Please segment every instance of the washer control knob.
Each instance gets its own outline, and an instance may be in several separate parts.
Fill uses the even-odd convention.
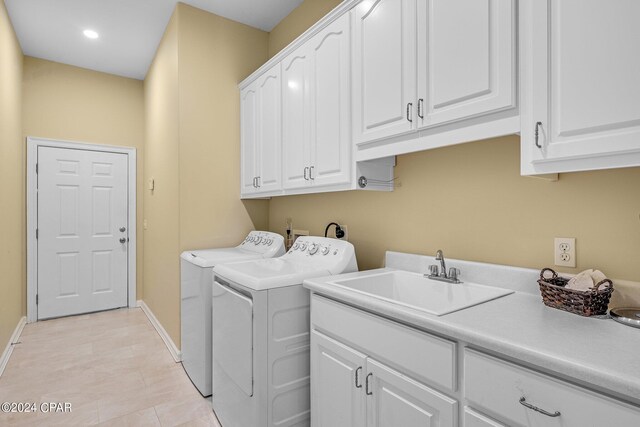
[[[330,247],[322,247],[320,250],[320,251],[322,255],[325,255],[329,254],[330,249],[328,248]]]
[[[294,245],[292,247],[293,250],[297,250],[299,247],[300,246],[299,243],[294,243]]]
[[[254,239],[254,244],[257,245],[259,244],[262,239],[262,237],[258,236]]]
[[[305,251],[306,250],[308,245],[306,244],[308,243],[301,243],[300,248],[301,251]]]
[[[316,243],[312,243],[314,244],[311,244],[308,251],[310,255],[313,255],[318,252],[319,247]]]
[[[266,242],[267,245],[271,245],[273,242],[273,240],[271,239],[267,239]]]

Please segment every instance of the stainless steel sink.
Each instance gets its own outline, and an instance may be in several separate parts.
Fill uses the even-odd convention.
[[[389,271],[349,279],[337,280],[331,283],[337,286],[393,303],[425,312],[437,316],[441,316],[511,294],[511,290],[499,288],[468,282],[454,284],[432,280],[421,274],[403,271]]]

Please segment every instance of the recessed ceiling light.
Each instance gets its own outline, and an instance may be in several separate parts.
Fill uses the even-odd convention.
[[[83,31],[83,34],[88,38],[92,39],[96,39],[100,36],[99,35],[96,31],[88,29],[87,29]]]

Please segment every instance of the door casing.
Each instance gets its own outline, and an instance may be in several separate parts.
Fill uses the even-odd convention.
[[[137,171],[136,166],[136,149],[132,147],[127,147],[58,140],[35,137],[27,137],[27,186],[26,190],[27,228],[27,322],[37,322],[37,310],[36,299],[38,279],[37,241],[36,237],[37,219],[37,181],[36,164],[39,147],[47,147],[85,150],[126,154],[128,159],[128,171],[129,175],[128,190],[128,198],[129,210],[128,214],[129,230],[128,279],[128,306],[132,308],[137,306],[136,282],[137,238],[136,215],[137,211],[136,194]]]

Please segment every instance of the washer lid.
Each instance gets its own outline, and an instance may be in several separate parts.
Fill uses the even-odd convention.
[[[640,308],[616,308],[611,310],[610,309],[610,314],[613,319],[623,324],[640,328]]]
[[[242,261],[263,258],[262,254],[235,247],[237,248],[222,248],[201,250],[187,251],[182,253],[181,258],[187,261],[204,268],[212,267],[220,263]]]

